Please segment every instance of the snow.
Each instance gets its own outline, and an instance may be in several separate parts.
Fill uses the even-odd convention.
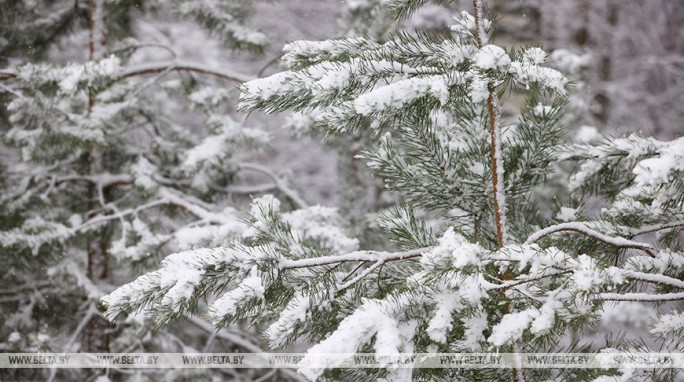
[[[472,101],[476,103],[480,103],[484,102],[489,98],[490,92],[488,87],[488,83],[486,79],[479,75],[474,75],[469,87],[469,95]]]
[[[591,60],[591,54],[587,52],[581,55],[578,55],[566,49],[556,49],[550,54],[549,61],[551,65],[565,73],[577,73],[588,66]]]
[[[138,161],[131,166],[131,172],[133,176],[134,180],[134,184],[144,190],[150,191],[155,190],[158,186],[156,182],[153,178],[157,171],[156,167],[143,156],[138,157]]]
[[[568,187],[570,191],[575,191],[579,189],[585,185],[591,177],[595,176],[598,172],[602,170],[604,166],[600,161],[594,160],[587,160],[582,163],[579,170],[570,178],[570,182],[568,183]]]
[[[192,92],[188,97],[189,101],[197,107],[215,107],[219,105],[223,102],[227,102],[230,95],[229,91],[227,89],[210,87],[211,86],[205,86],[196,91]]]
[[[485,341],[484,333],[489,327],[488,317],[483,311],[478,311],[474,315],[463,320],[464,334],[463,339],[460,344],[470,350],[481,350],[481,343]]]
[[[307,208],[297,210],[283,214],[283,220],[290,224],[293,230],[293,234],[301,240],[315,240],[331,251],[331,254],[344,254],[357,250],[359,245],[358,239],[350,237],[342,227],[343,221],[336,208],[325,207],[321,206],[312,206]]]
[[[226,317],[235,315],[241,304],[256,299],[263,299],[265,289],[263,285],[256,266],[250,270],[250,274],[240,282],[238,287],[226,293],[209,306],[208,315],[211,321],[216,324]]]
[[[292,92],[298,91],[299,85],[294,81],[301,79],[290,72],[281,72],[264,78],[254,79],[241,85],[240,107],[247,109],[256,105],[258,100],[267,101],[272,98],[285,96]],[[311,86],[311,82],[305,84],[305,86]]]
[[[463,268],[470,265],[479,266],[481,263],[481,258],[487,251],[477,244],[469,242],[462,236],[455,232],[453,228],[449,228],[442,236],[439,241],[439,244],[421,258],[421,264],[428,266]]]
[[[599,139],[601,136],[596,127],[592,126],[583,125],[579,127],[575,136],[575,139],[582,142],[591,142]]]
[[[500,70],[507,68],[511,63],[511,59],[501,47],[494,45],[486,45],[479,50],[473,57],[472,59],[475,66],[483,70],[491,69]]]
[[[430,249],[428,248],[421,248],[402,252],[385,252],[365,250],[357,251],[342,255],[322,256],[314,258],[307,258],[295,260],[285,259],[280,259],[280,269],[286,269],[305,268],[351,261],[361,261],[384,262],[392,260],[399,260],[419,256]]]
[[[535,318],[531,325],[530,330],[534,335],[544,335],[552,329],[556,319],[556,315],[558,310],[563,307],[563,303],[559,301],[553,296],[549,296],[542,306],[539,310],[539,315]]]
[[[567,222],[571,222],[577,220],[577,215],[579,211],[577,209],[566,207],[561,207],[559,212],[557,213],[556,218],[562,221]]]
[[[261,217],[263,213],[268,211],[279,212],[281,204],[279,200],[272,195],[268,194],[254,199],[253,198],[250,213],[253,217],[257,218]]]
[[[517,82],[528,86],[533,83],[537,83],[560,94],[566,94],[565,86],[568,81],[566,77],[555,69],[544,67],[523,62],[513,61],[509,67],[509,73],[513,74]]]
[[[595,259],[584,254],[577,257],[577,264],[573,266],[575,268],[573,273],[572,280],[578,290],[586,292],[599,289],[606,281],[604,273],[600,269]]]
[[[456,310],[462,307],[460,297],[452,292],[438,293],[434,298],[436,305],[436,309],[432,317],[429,322],[426,332],[431,340],[440,343],[445,344],[447,340],[447,333],[452,327],[452,313]]]
[[[633,171],[635,187],[643,187],[647,186],[656,187],[669,182],[674,173],[684,171],[684,137],[683,137],[667,143],[664,147],[659,150],[659,156],[642,160],[635,167]]]
[[[550,115],[554,107],[540,104],[539,102],[539,104],[532,109],[532,113],[536,116],[540,117],[544,117]]]
[[[165,259],[162,265],[163,272],[159,276],[159,286],[162,290],[168,288],[160,304],[167,305],[175,305],[186,299],[190,298],[193,294],[196,288],[201,281],[204,274],[204,270],[198,267],[188,267],[188,262],[174,261],[173,254]]]
[[[313,124],[315,115],[319,112],[307,113],[299,112],[295,112],[288,116],[285,123],[284,128],[291,131],[295,137],[302,137],[313,132],[314,125]]]
[[[644,281],[648,281],[654,283],[674,287],[680,289],[684,289],[684,281],[665,275],[661,274],[657,274],[638,272],[626,270],[624,272],[625,277],[636,280]]]
[[[373,347],[377,354],[396,354],[400,352],[400,348],[402,344],[402,340],[400,330],[400,323],[391,315],[383,312],[381,315],[376,316],[375,324],[377,329],[375,336],[375,340]]]
[[[667,314],[660,316],[649,332],[666,337],[676,333],[680,333],[684,332],[684,313],[678,312],[680,313]]]
[[[71,279],[74,285],[80,288],[84,291],[86,296],[90,299],[96,300],[103,296],[103,292],[86,274],[86,272],[82,265],[77,263],[72,258],[67,258],[58,263],[58,264],[47,269],[47,276],[52,279],[56,279],[61,276]]]
[[[368,342],[377,334],[376,342],[380,344],[376,349],[397,353],[399,344],[398,338],[399,332],[395,329],[391,329],[392,325],[396,328],[397,324],[391,313],[377,300],[367,300],[352,313],[343,319],[336,330],[324,340],[308,349],[306,357],[300,363],[304,365],[311,364],[309,360],[317,354],[354,353],[358,351],[360,347]],[[323,372],[325,368],[303,368],[298,371],[310,380],[316,380]],[[330,359],[326,368],[334,368],[339,360]]]
[[[265,334],[272,348],[277,348],[283,346],[287,338],[292,335],[293,328],[299,323],[303,325],[309,317],[309,312],[311,305],[311,299],[307,296],[299,293],[288,302],[285,308],[280,313],[278,319],[274,322],[266,329]]]
[[[546,53],[543,49],[536,47],[532,47],[534,48],[529,48],[524,51],[523,55],[522,60],[524,64],[535,65],[540,65],[544,63],[546,59]]]
[[[597,297],[601,300],[614,301],[634,301],[653,302],[676,301],[684,300],[684,293],[663,293],[659,294],[641,293],[635,293],[602,293]]]
[[[488,342],[497,347],[512,343],[522,338],[524,331],[532,324],[533,320],[539,317],[539,311],[533,308],[523,311],[504,315],[501,321],[492,328],[492,333],[487,340]]]
[[[16,245],[22,245],[30,249],[34,256],[38,255],[40,248],[44,245],[51,242],[62,242],[76,233],[74,230],[58,222],[47,221],[37,216],[28,218],[19,228],[4,231],[0,231],[0,246],[9,247]]]
[[[485,299],[489,297],[487,291],[495,285],[486,281],[482,273],[478,273],[473,275],[464,276],[454,279],[451,287],[457,287],[458,289],[457,293],[463,302],[472,306],[476,306],[480,304],[482,299]]]
[[[346,39],[336,40],[312,41],[296,41],[286,44],[283,49],[282,61],[290,70],[299,67],[302,63],[309,62],[334,61],[340,58],[341,55],[346,55],[350,48],[361,51],[379,48],[379,44],[362,37],[351,37]]]
[[[629,271],[635,271],[648,272],[662,274],[669,270],[681,271],[684,267],[684,254],[680,252],[676,252],[668,250],[660,250],[654,257],[644,256],[633,256],[628,259],[624,268]]]
[[[29,84],[44,85],[48,83],[56,83],[59,89],[62,94],[71,96],[78,90],[104,83],[113,79],[118,75],[121,69],[121,60],[113,55],[110,57],[96,61],[91,61],[80,64],[69,64],[62,67],[55,67],[43,64],[27,64],[17,68],[17,78]]]
[[[234,220],[225,222],[223,224],[215,225],[196,226],[188,227],[183,227],[175,231],[173,235],[179,250],[187,250],[202,247],[213,247],[231,242],[230,241],[246,230],[247,226],[236,217]],[[237,216],[239,212],[229,208],[222,214],[227,217]]]
[[[161,262],[161,268],[139,277],[135,280],[118,288],[113,292],[101,298],[108,307],[107,316],[112,319],[122,312],[126,312],[129,306],[133,306],[136,311],[146,306],[145,310],[168,309],[174,311],[178,311],[186,301],[194,296],[199,285],[203,280],[207,267],[211,268],[219,264],[244,262],[254,256],[238,249],[220,248],[208,249],[204,248],[176,253],[168,256]],[[152,304],[148,306],[147,302],[150,295],[154,296]]]
[[[224,142],[221,141],[220,137],[211,136],[204,139],[204,141],[187,152],[185,161],[183,162],[183,166],[189,168],[195,168],[199,163],[207,161],[225,152],[224,147]]]
[[[448,99],[449,93],[447,85],[448,78],[441,76],[428,76],[426,77],[416,77],[403,80],[384,86],[375,89],[357,98],[354,102],[355,111],[359,114],[366,116],[376,113],[382,112],[388,109],[399,109],[411,102],[419,98],[429,95],[439,100],[441,105],[445,105]]]
[[[479,33],[481,37],[486,35],[485,31],[489,30],[491,27],[491,21],[484,19],[480,18],[481,24],[483,29],[479,31],[476,31],[476,26],[475,19],[472,15],[465,11],[462,11],[459,16],[454,16],[455,24],[451,26],[451,30],[455,33],[460,36],[466,36],[473,32]],[[482,43],[486,43],[486,39],[482,39]]]

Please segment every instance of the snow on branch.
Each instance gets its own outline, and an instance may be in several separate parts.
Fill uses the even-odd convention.
[[[587,236],[615,247],[637,249],[641,250],[652,256],[655,254],[655,248],[649,244],[630,240],[620,237],[612,237],[599,232],[590,228],[584,224],[579,222],[569,222],[551,226],[536,232],[528,237],[524,244],[532,244],[549,235],[560,232],[575,232],[583,234]]]
[[[635,280],[648,282],[677,288],[684,289],[684,281],[673,278],[665,275],[632,271],[628,270],[624,272],[626,277]]]
[[[164,322],[169,319],[183,314],[190,306],[192,300],[212,281],[207,278],[206,272],[216,272],[221,267],[225,267],[225,276],[230,280],[244,276],[239,266],[255,260],[255,252],[248,252],[240,248],[232,248],[220,247],[212,249],[199,249],[172,254],[162,261],[162,267],[158,270],[148,273],[104,296],[102,300],[108,307],[105,317],[112,319],[135,311],[165,312],[163,316],[154,317],[159,322]]]
[[[430,250],[430,248],[421,248],[403,252],[385,252],[365,250],[366,251],[357,251],[343,255],[316,257],[318,258],[308,258],[295,260],[285,259],[281,259],[279,264],[280,270],[303,268],[307,268],[348,262],[357,261],[383,263],[419,257],[424,253]]]
[[[661,294],[639,293],[626,293],[622,294],[616,293],[602,293],[598,295],[598,300],[613,301],[627,301],[650,302],[677,301],[684,300],[684,292],[680,293],[669,293]]]

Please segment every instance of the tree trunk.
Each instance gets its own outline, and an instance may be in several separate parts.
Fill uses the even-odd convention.
[[[103,59],[106,45],[105,4],[104,0],[90,0],[89,45],[89,57],[90,61]],[[108,278],[107,243],[105,234],[97,233],[97,238],[89,237],[87,244],[87,275],[95,282]],[[84,333],[85,351],[103,353],[109,351],[109,340],[107,331],[110,326],[109,322],[100,315],[95,315],[89,322]],[[100,147],[92,146],[89,151],[88,155],[90,175],[95,175],[105,172],[104,152]],[[92,183],[89,188],[89,209],[93,210],[100,204],[107,202],[107,192]],[[91,89],[88,100],[88,113],[90,113],[95,103],[95,94]]]

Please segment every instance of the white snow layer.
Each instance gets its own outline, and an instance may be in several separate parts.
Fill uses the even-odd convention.
[[[256,265],[251,270],[249,276],[242,280],[238,287],[226,293],[212,304],[209,309],[208,315],[211,321],[218,324],[225,316],[231,316],[235,314],[240,304],[247,302],[254,299],[261,299],[265,291],[261,278],[258,273]]]

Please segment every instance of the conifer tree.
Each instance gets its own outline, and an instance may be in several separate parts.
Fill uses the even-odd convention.
[[[131,268],[136,271],[157,265],[161,253],[225,244],[245,228],[236,209],[249,200],[249,195],[278,190],[295,205],[302,202],[286,181],[262,165],[239,162],[233,155],[241,150],[263,150],[270,144],[267,132],[235,118],[235,84],[248,80],[249,76],[180,59],[171,48],[135,39],[131,23],[144,16],[137,2],[93,0],[81,1],[39,2],[45,13],[18,4],[4,4],[0,51],[7,66],[0,71],[3,127],[2,166],[3,183],[0,204],[0,263],[6,271],[0,279],[0,348],[4,351],[165,351],[206,345],[192,337],[183,345],[183,333],[168,331],[152,333],[148,319],[141,315],[113,325],[103,318],[99,298],[115,289]],[[250,2],[191,1],[173,1],[171,15],[165,10],[166,2],[147,2],[144,10],[151,17],[179,17],[196,21],[231,48],[261,52],[268,42],[264,34],[244,24],[251,11]],[[225,340],[247,351],[259,351],[257,345],[231,332],[214,333],[206,322],[196,319],[190,329],[203,331],[201,339]],[[55,63],[51,49],[72,37],[87,53],[83,62]],[[258,185],[240,184],[243,173],[260,174],[271,180]],[[159,49],[159,61],[141,62],[140,51]],[[6,378],[41,378],[41,369],[10,374]],[[49,380],[64,378],[73,371],[48,372]],[[207,375],[213,371],[183,370],[185,374]],[[124,375],[111,368],[100,373]],[[168,379],[180,372],[169,371]],[[242,378],[231,371],[230,378]]]
[[[634,135],[581,142],[568,141],[562,115],[568,92],[567,79],[559,72],[545,66],[546,52],[536,47],[502,49],[489,40],[492,27],[479,0],[474,0],[474,14],[462,13],[448,35],[396,33],[383,42],[357,36],[325,41],[297,41],[285,47],[283,61],[289,70],[241,85],[241,108],[245,111],[318,111],[314,126],[331,135],[352,134],[363,129],[373,134],[374,142],[361,156],[388,189],[401,193],[406,203],[380,222],[399,250],[393,252],[361,248],[332,209],[317,206],[288,211],[275,197],[255,198],[250,214],[250,227],[228,246],[182,252],[167,257],[159,270],[147,274],[103,297],[110,320],[142,312],[161,325],[195,312],[200,301],[209,299],[208,317],[218,329],[242,320],[269,325],[265,335],[273,348],[282,348],[303,337],[312,343],[309,354],[371,352],[379,354],[498,351],[515,353],[641,349],[648,340],[659,349],[681,351],[684,317],[676,305],[660,304],[684,300],[684,257],[680,240],[684,222],[684,137],[667,143]],[[336,369],[337,363],[322,369],[301,368],[300,372],[310,379],[389,380],[604,380],[610,376],[647,380],[672,380],[677,370],[581,369],[500,369]],[[629,309],[627,303],[655,306],[653,320],[640,342],[580,343],[569,334],[591,332],[608,309]],[[537,196],[551,191],[546,181],[570,167],[573,171],[554,205],[537,204]],[[516,119],[503,120],[500,109],[509,91],[522,92],[528,100]],[[406,18],[428,1],[389,0],[387,4],[391,18]],[[583,206],[590,197],[602,197],[607,206],[593,217]]]

